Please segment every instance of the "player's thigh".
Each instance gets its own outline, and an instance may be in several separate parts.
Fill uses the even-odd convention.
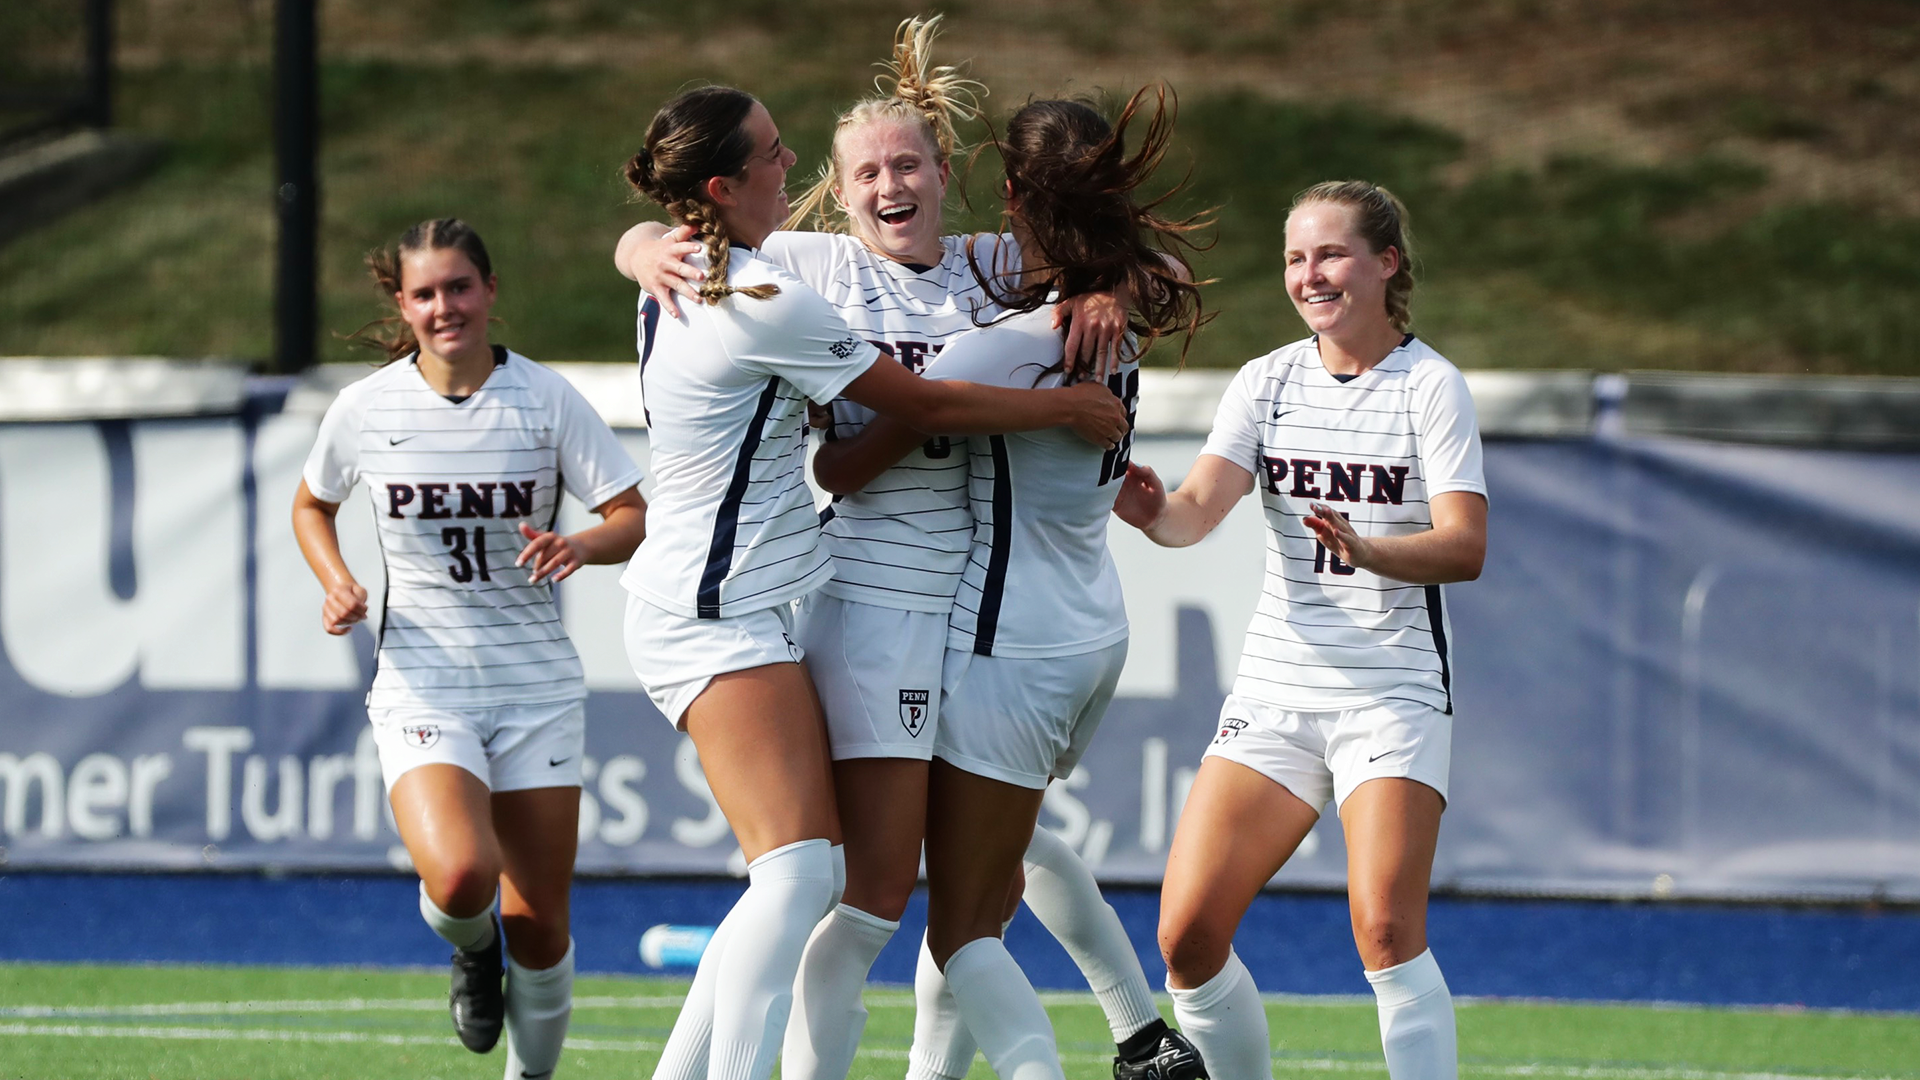
[[[397,828],[415,867],[435,902],[453,914],[472,914],[447,907],[470,908],[479,896],[490,901],[501,867],[501,853],[493,828],[489,788],[478,776],[459,766],[437,763],[412,767],[396,779],[389,793]]]
[[[1368,970],[1377,970],[1413,959],[1426,949],[1426,914],[1431,877],[1444,801],[1434,788],[1413,779],[1379,778],[1360,784],[1340,806],[1340,815],[1347,845],[1350,910],[1356,945]]]
[[[928,947],[937,962],[944,966],[946,959],[963,944],[981,938],[999,936],[1005,907],[1036,823],[1044,791],[967,772],[946,761],[937,759],[930,769],[926,849],[929,888]]]
[[[716,675],[686,709],[684,727],[694,742],[709,785],[748,861],[775,849],[807,839],[840,840],[825,731],[813,688],[801,663],[772,664]]]
[[[928,761],[915,758],[861,758],[836,760],[832,765],[847,867],[844,903],[885,919],[898,920],[916,884],[925,829],[928,788]]]
[[[1180,816],[1166,866],[1161,897],[1159,939],[1174,985],[1192,987],[1209,979],[1225,964],[1235,930],[1254,898],[1297,848],[1317,820],[1319,812],[1277,782],[1242,764],[1219,757],[1204,758]]]

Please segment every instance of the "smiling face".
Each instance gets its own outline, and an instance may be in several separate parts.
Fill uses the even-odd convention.
[[[787,173],[796,160],[795,154],[782,142],[779,131],[768,111],[762,104],[755,102],[741,125],[751,139],[752,151],[741,173],[730,177],[715,177],[707,181],[708,194],[718,209],[720,218],[732,241],[758,248],[788,217],[788,200],[785,188]]]
[[[457,247],[404,250],[400,258],[401,290],[394,295],[401,314],[424,352],[453,362],[488,350],[487,323],[496,295],[496,281],[483,276],[469,257]]]
[[[1288,218],[1285,229],[1285,282],[1288,293],[1302,319],[1314,333],[1338,340],[1378,336],[1383,328],[1394,333],[1385,305],[1386,286],[1400,266],[1400,251],[1390,247],[1376,254],[1356,229],[1354,208],[1335,203],[1311,202],[1298,207]]]
[[[935,264],[941,259],[942,207],[950,175],[949,163],[939,160],[935,147],[921,126],[885,117],[843,129],[835,143],[836,167],[840,179],[834,191],[852,221],[856,235],[877,252],[902,263]]]

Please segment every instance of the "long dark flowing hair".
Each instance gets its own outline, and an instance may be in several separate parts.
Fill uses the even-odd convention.
[[[1094,106],[1077,100],[1032,101],[1013,115],[1003,136],[994,140],[1004,162],[1008,194],[1020,199],[1017,213],[1028,234],[1028,247],[1022,251],[1023,268],[1036,274],[1030,285],[1015,285],[979,266],[969,245],[969,263],[990,298],[1011,311],[1030,312],[1059,299],[1125,287],[1131,300],[1130,327],[1145,348],[1158,338],[1177,331],[1183,334],[1182,361],[1197,329],[1209,319],[1183,251],[1205,250],[1212,241],[1196,242],[1193,234],[1214,224],[1211,210],[1181,219],[1162,217],[1157,210],[1180,190],[1180,185],[1149,201],[1139,201],[1139,192],[1166,155],[1172,134],[1174,106],[1164,85],[1135,91],[1111,125]],[[1151,95],[1152,107],[1139,148],[1129,157],[1125,136]]]

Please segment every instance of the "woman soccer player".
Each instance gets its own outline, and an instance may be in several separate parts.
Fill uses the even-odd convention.
[[[487,1052],[507,1028],[509,1079],[550,1076],[558,1062],[570,1014],[574,954],[569,931],[569,893],[576,846],[586,688],[580,662],[560,623],[551,588],[583,564],[623,562],[635,550],[646,528],[638,469],[594,410],[563,378],[487,338],[497,284],[481,239],[461,220],[443,219],[418,224],[403,235],[395,252],[369,256],[374,278],[399,307],[400,332],[385,344],[391,362],[342,391],[326,414],[294,500],[294,535],[324,588],[323,626],[337,636],[368,616],[367,595],[340,555],[335,516],[356,482],[366,483],[386,565],[387,589],[368,708],[397,827],[421,879],[419,911],[433,930],[455,946],[450,1002],[455,1029],[470,1051]],[[563,486],[605,520],[571,536],[552,531]],[[493,918],[496,892],[506,947],[506,986],[502,991],[502,946]]]
[[[793,159],[765,107],[741,90],[710,86],[683,94],[660,109],[626,172],[631,183],[694,233],[703,247],[703,304],[668,317],[652,296],[640,300],[639,355],[657,481],[648,535],[621,579],[630,593],[625,640],[636,671],[661,713],[692,737],[714,793],[749,863],[749,886],[712,944],[710,1011],[684,1010],[668,1052],[718,1080],[767,1077],[773,1065],[806,937],[837,899],[832,847],[840,837],[823,719],[791,630],[791,602],[817,589],[834,571],[804,477],[806,402],[848,398],[927,430],[970,432],[1067,425],[1099,447],[1117,446],[1127,431],[1126,411],[1101,387],[1024,391],[921,380],[854,333],[819,296],[755,252],[789,215],[783,182]]]
[[[1107,516],[1125,472],[1128,447],[1087,448],[1057,430],[967,440],[974,532],[959,591],[951,611],[944,677],[946,704],[931,767],[926,846],[930,890],[928,945],[970,1030],[1000,1077],[1061,1075],[1050,1024],[1033,990],[999,939],[1009,902],[1049,779],[1071,772],[1099,724],[1124,662],[1128,630],[1118,576],[1105,542]],[[1006,166],[1007,214],[1023,260],[1017,284],[982,273],[983,285],[1011,315],[955,341],[926,370],[930,378],[963,378],[1010,387],[1067,383],[1062,336],[1051,324],[1051,302],[1089,292],[1122,290],[1132,299],[1135,330],[1149,338],[1201,321],[1197,289],[1165,254],[1193,225],[1161,220],[1133,197],[1163,155],[1172,129],[1163,101],[1155,107],[1139,151],[1128,157],[1124,137],[1147,92],[1131,98],[1115,125],[1081,102],[1043,101],[1024,106],[1010,121],[999,149]],[[858,491],[917,444],[919,433],[883,418],[857,436],[824,446],[815,473],[831,491]],[[1106,384],[1133,409],[1139,389],[1138,366],[1131,351]]]
[[[807,600],[795,632],[824,705],[847,863],[846,895],[816,930],[804,956],[781,1066],[789,1080],[843,1080],[850,1067],[867,1017],[859,996],[872,964],[895,930],[918,879],[924,829],[928,767],[940,722],[940,674],[950,610],[972,538],[964,455],[945,438],[933,438],[870,484],[837,500],[823,542],[835,561],[835,575]],[[814,218],[829,231],[772,233],[759,253],[824,296],[858,334],[916,372],[956,337],[1003,310],[970,269],[966,237],[943,235],[943,206],[957,144],[954,122],[973,116],[974,85],[931,60],[937,17],[902,22],[890,65],[892,91],[857,103],[838,118],[827,164],[789,223]],[[1128,1063],[1195,1055],[1161,1020],[1132,944],[1081,859],[1050,832],[1037,829],[1025,860],[1033,867],[1026,900],[1086,973]],[[698,268],[681,260],[700,247],[647,222],[626,236],[615,262],[674,313],[675,290],[697,302]],[[1081,294],[1054,310],[1071,312],[1067,350],[1092,366],[1111,354],[1125,332],[1126,312],[1105,292]],[[958,1042],[923,1038],[912,1066],[915,1077],[964,1076],[975,1052],[962,1027],[948,1025]],[[974,237],[974,257],[984,266],[1017,268],[1021,251],[1007,235]],[[875,413],[844,398],[833,404],[829,438],[851,438]],[[679,1080],[698,1075],[675,1046],[656,1073]],[[709,980],[699,975],[689,1009],[707,1007]]]
[[[1451,997],[1426,941],[1425,917],[1432,862],[1447,788],[1452,711],[1449,639],[1441,586],[1478,577],[1485,553],[1486,495],[1474,410],[1464,380],[1451,364],[1410,333],[1411,256],[1404,208],[1383,188],[1357,181],[1316,185],[1296,197],[1285,227],[1285,288],[1313,335],[1246,364],[1225,394],[1204,452],[1170,496],[1150,469],[1133,467],[1114,511],[1163,546],[1186,546],[1209,534],[1242,496],[1259,486],[1268,527],[1265,581],[1236,680],[1179,820],[1163,887],[1159,937],[1177,1017],[1221,1080],[1272,1076],[1263,1004],[1230,942],[1252,899],[1292,854],[1331,797],[1345,829],[1352,933],[1377,1000],[1385,1057],[1393,1080],[1452,1078],[1457,1070]]]

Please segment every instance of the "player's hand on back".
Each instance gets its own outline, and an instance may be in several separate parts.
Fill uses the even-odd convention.
[[[659,302],[670,319],[680,318],[680,306],[673,303],[676,292],[694,304],[701,304],[700,281],[707,281],[707,272],[686,260],[701,250],[700,242],[694,242],[692,225],[675,225],[657,240],[637,247],[630,265],[636,274],[640,287]]]
[[[1164,485],[1152,468],[1129,462],[1126,475],[1114,502],[1113,513],[1126,523],[1142,530],[1152,529],[1166,513],[1168,499]]]
[[[323,601],[323,629],[329,634],[337,636],[347,634],[353,624],[363,621],[368,617],[367,592],[365,588],[353,582],[343,582],[329,586]]]
[[[1053,328],[1068,327],[1064,346],[1064,361],[1068,371],[1078,377],[1103,380],[1118,370],[1122,362],[1128,321],[1128,307],[1119,294],[1112,292],[1081,294],[1054,306]]]
[[[1106,450],[1118,445],[1130,429],[1126,409],[1118,397],[1101,382],[1080,382],[1062,391],[1073,396],[1069,401],[1073,416],[1068,425],[1081,439]]]
[[[522,522],[518,529],[528,541],[515,560],[515,566],[529,570],[529,583],[538,584],[544,578],[550,583],[556,583],[565,579],[582,565],[584,557],[577,544],[570,538],[556,532],[541,532]]]

